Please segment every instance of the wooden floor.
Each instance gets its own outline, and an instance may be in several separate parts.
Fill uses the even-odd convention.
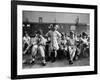
[[[53,63],[49,61],[46,63],[46,66],[42,66],[41,63],[41,61],[39,60],[35,60],[35,64],[23,64],[23,69],[37,68],[46,68],[50,67],[48,68],[53,67],[63,67],[76,66],[89,66],[89,61],[90,63],[89,57],[79,57],[79,59],[75,61],[74,61],[72,65],[71,66],[66,58],[57,59],[54,63],[53,61]],[[25,58],[23,59],[26,59],[28,63],[31,59],[31,55],[27,55],[23,57]]]

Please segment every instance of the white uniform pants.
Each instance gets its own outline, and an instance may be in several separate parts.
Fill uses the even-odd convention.
[[[41,45],[37,46],[39,45],[33,45],[32,52],[33,60],[35,60],[35,57],[38,51],[41,56],[44,63],[45,61],[45,47]]]
[[[76,48],[75,46],[69,46],[69,50],[70,60],[73,60],[74,56],[75,56]]]

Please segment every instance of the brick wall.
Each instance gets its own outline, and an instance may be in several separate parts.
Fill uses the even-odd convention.
[[[52,23],[22,23],[24,24],[23,29],[23,34],[26,30],[27,32],[30,36],[34,35],[34,32],[39,29],[41,29],[45,35],[48,31],[48,26]],[[68,34],[69,34],[70,28],[73,24],[74,25],[76,24],[66,23],[56,23],[61,27],[57,30],[60,32],[64,32]],[[80,24],[76,26],[76,28],[75,32],[79,34],[84,31],[88,33],[89,35],[89,26],[88,26],[85,24]],[[27,27],[27,24],[31,25]]]

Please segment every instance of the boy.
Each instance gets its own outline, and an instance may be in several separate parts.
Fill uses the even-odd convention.
[[[68,55],[66,54],[68,46],[67,45],[67,41],[64,33],[63,32],[61,37],[60,44],[60,51],[61,49],[64,53],[64,55]]]
[[[23,41],[22,42],[23,42],[23,45],[22,46],[23,46],[23,56],[25,55],[26,53],[29,53],[30,50],[29,50],[29,46],[30,46],[30,38],[29,35],[27,33],[25,33],[25,36],[23,37]],[[27,63],[26,59],[23,59],[23,63]],[[25,58],[23,57],[23,58]]]
[[[45,56],[45,51],[46,39],[42,36],[42,32],[40,31],[41,30],[37,31],[36,35],[33,40],[33,44],[32,53],[32,59],[30,63],[32,63],[30,64],[34,63],[36,54],[37,54],[37,52],[41,54],[42,60],[42,65],[45,66],[46,65]]]
[[[88,56],[89,53],[88,53],[89,52],[89,42],[88,42],[87,34],[85,32],[82,33],[82,38],[81,38],[81,42],[83,43],[81,44],[81,51],[83,55],[85,55]],[[88,54],[87,54],[88,53]]]
[[[71,31],[70,34],[70,36],[68,40],[68,46],[69,56],[70,60],[69,58],[69,64],[73,64],[73,60],[75,56],[76,50],[76,39],[73,31]]]

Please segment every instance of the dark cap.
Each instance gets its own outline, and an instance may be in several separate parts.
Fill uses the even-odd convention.
[[[82,36],[87,36],[87,33],[86,32],[82,32]]]
[[[70,34],[74,34],[74,31],[70,31]]]

